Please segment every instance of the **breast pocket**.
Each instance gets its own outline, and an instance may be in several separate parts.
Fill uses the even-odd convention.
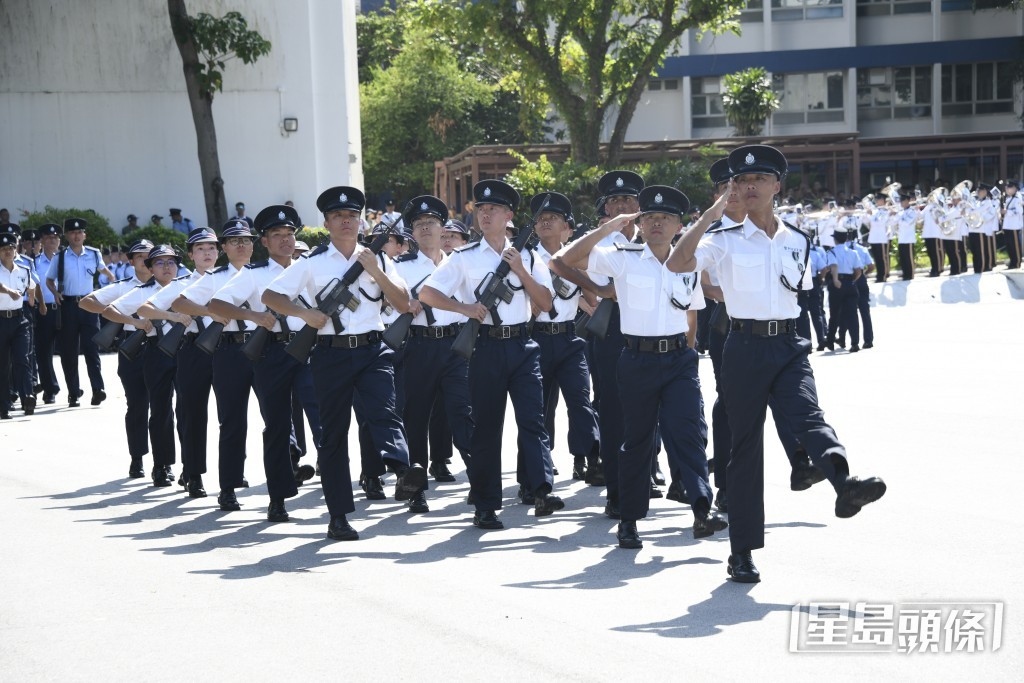
[[[633,274],[626,275],[626,286],[629,306],[637,310],[646,311],[654,310],[655,306],[655,282],[654,278],[646,276]]]
[[[758,291],[764,288],[765,281],[765,271],[766,265],[764,256],[757,254],[733,254],[732,259],[732,266],[733,284],[738,291]]]
[[[472,269],[468,271],[468,287],[469,291],[475,293],[480,284],[483,282],[492,271],[485,268],[480,268],[476,269]]]

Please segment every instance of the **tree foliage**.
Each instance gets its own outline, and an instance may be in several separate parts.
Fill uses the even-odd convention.
[[[46,205],[42,211],[32,212],[22,211],[22,218],[20,224],[22,230],[37,229],[43,224],[52,223],[63,226],[64,220],[71,217],[83,218],[87,223],[85,244],[92,246],[101,247],[117,244],[123,241],[111,227],[107,218],[93,210],[70,207],[62,208]]]
[[[235,58],[241,59],[244,64],[250,64],[271,51],[271,43],[255,31],[248,28],[247,20],[237,11],[232,11],[219,18],[204,12],[190,18],[190,29],[201,59],[199,78],[203,94],[212,99],[215,93],[223,90],[223,71],[228,61]]]
[[[761,67],[753,67],[742,71],[724,76],[722,99],[723,109],[729,122],[736,130],[736,135],[745,137],[759,135],[767,118],[779,107],[779,100],[772,88],[771,80],[766,70]]]

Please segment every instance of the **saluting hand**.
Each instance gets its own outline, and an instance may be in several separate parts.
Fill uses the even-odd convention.
[[[730,196],[734,190],[735,185],[733,179],[729,179],[726,189],[720,195],[713,205],[704,213],[713,221],[720,220],[726,208]]]

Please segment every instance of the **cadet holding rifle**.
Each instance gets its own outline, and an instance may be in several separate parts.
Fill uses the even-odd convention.
[[[143,373],[144,361],[141,355],[131,360],[122,354],[118,354],[118,375],[125,393],[126,404],[125,428],[130,458],[129,478],[141,478],[145,476],[142,464],[142,457],[149,453],[149,442],[147,430],[149,415],[149,398]],[[83,298],[80,304],[81,309],[94,313],[102,313],[105,308],[131,290],[141,286],[152,278],[152,273],[146,265],[149,253],[155,246],[148,240],[139,240],[130,246],[127,253],[134,270],[133,276],[119,280]],[[107,320],[101,330],[120,331],[119,338],[126,332],[136,331],[136,327]]]
[[[504,229],[520,202],[518,191],[500,180],[484,180],[474,185],[475,219],[483,232],[483,240],[456,250],[426,281],[420,291],[420,301],[431,307],[463,314],[479,327],[469,364],[469,387],[475,427],[470,447],[472,456],[469,474],[476,512],[472,523],[483,530],[504,528],[494,512],[502,507],[501,468],[502,433],[507,399],[511,397],[519,430],[518,445],[523,460],[525,485],[534,493],[536,516],[545,516],[564,507],[563,500],[551,494],[553,483],[552,465],[543,422],[543,404],[539,346],[530,338],[526,324],[531,316],[531,303],[543,312],[551,309],[553,298],[549,273],[543,262],[510,246]],[[479,302],[479,292],[503,290],[506,284],[512,296],[500,300],[490,309]],[[452,296],[471,303],[458,303]],[[505,264],[494,282],[500,264]],[[519,236],[529,236],[525,228]]]
[[[421,465],[409,465],[409,454],[403,428],[396,411],[393,369],[387,356],[392,352],[382,343],[383,324],[379,302],[382,294],[400,314],[409,311],[409,293],[389,258],[358,245],[360,216],[365,204],[363,192],[353,187],[339,186],[324,191],[317,200],[331,243],[316,248],[274,280],[263,295],[263,303],[282,314],[298,316],[310,327],[318,330],[311,358],[311,366],[322,426],[320,465],[322,483],[330,517],[328,537],[335,540],[358,540],[358,535],[346,518],[354,509],[348,450],[348,429],[351,421],[353,394],[357,391],[366,413],[364,417],[378,453],[397,473],[395,500],[409,500],[426,489],[426,471]],[[323,310],[305,308],[292,301],[301,294],[320,299]],[[346,285],[341,295],[329,291],[340,281]]]

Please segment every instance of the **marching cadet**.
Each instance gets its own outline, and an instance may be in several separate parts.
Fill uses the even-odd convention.
[[[470,231],[459,219],[447,219],[443,226],[441,248],[446,255],[450,255],[456,248],[467,245],[470,239]]]
[[[863,480],[850,476],[845,451],[818,407],[813,375],[808,359],[811,343],[796,335],[793,320],[799,311],[795,293],[805,285],[808,237],[783,225],[772,213],[772,201],[789,166],[780,151],[764,145],[745,145],[733,150],[727,159],[734,176],[730,184],[738,190],[748,216],[741,225],[721,229],[702,239],[713,221],[720,216],[725,205],[721,198],[677,244],[666,265],[671,272],[693,272],[717,264],[721,285],[732,316],[731,329],[723,354],[722,381],[733,434],[732,460],[728,468],[731,553],[727,573],[738,582],[756,582],[760,580],[751,552],[764,546],[763,422],[769,397],[817,467],[825,474],[837,492],[835,514],[842,519],[857,514],[863,506],[877,500],[886,492],[885,484],[878,478]]]
[[[886,204],[886,197],[879,193],[875,198],[876,203],[868,218],[869,224],[868,242],[875,265],[876,271],[876,282],[882,283],[887,280],[890,268],[891,232],[890,226],[893,216]]]
[[[967,267],[964,243],[966,227],[962,216],[959,197],[950,196],[948,205],[943,208],[944,216],[943,220],[952,223],[952,229],[943,241],[943,249],[949,261],[950,267],[950,275],[958,275],[966,272]]]
[[[1003,223],[1002,228],[1007,238],[1007,249],[1009,258],[1007,264],[1008,269],[1016,269],[1021,267],[1021,239],[1024,226],[1024,212],[1019,194],[1019,180],[1008,180],[1005,184],[1005,197],[1002,212]]]
[[[175,359],[169,357],[156,347],[162,331],[148,319],[132,317],[142,304],[173,281],[181,262],[180,257],[170,245],[156,245],[149,252],[144,263],[153,276],[144,284],[131,289],[105,308],[102,314],[105,319],[146,331],[146,344],[143,354],[143,375],[149,400],[149,432],[154,461],[152,476],[153,486],[164,487],[173,485],[172,466],[176,459],[176,453],[172,399],[174,391]],[[181,314],[174,314],[180,317],[176,321],[186,325],[191,319]],[[136,462],[133,457],[133,471]]]
[[[982,235],[982,240],[985,245],[983,252],[984,271],[988,272],[994,269],[996,257],[995,233],[999,228],[1000,211],[997,203],[992,197],[991,193],[993,186],[983,182],[979,182],[976,192],[978,212],[981,216],[982,222],[979,230]]]
[[[830,351],[835,349],[837,331],[841,328],[849,331],[851,340],[850,353],[859,352],[860,332],[858,317],[858,296],[855,281],[863,276],[860,257],[856,251],[850,249],[846,246],[847,232],[842,229],[833,234],[837,246],[828,253],[828,273],[826,277],[829,281],[829,306],[830,310],[827,345]]]
[[[150,451],[147,424],[149,420],[149,399],[144,376],[144,355],[140,354],[134,358],[118,353],[118,366],[117,373],[124,390],[126,402],[125,429],[130,461],[128,477],[141,478],[145,476],[142,459]],[[121,279],[86,296],[80,303],[81,308],[101,315],[105,308],[132,290],[145,284],[153,276],[146,265],[150,251],[155,247],[149,240],[141,240],[133,243],[126,252],[134,268],[134,276]],[[138,329],[133,325],[124,325],[122,336]]]
[[[34,260],[38,238],[38,233],[34,230],[22,230],[18,224],[10,223],[0,228],[16,236],[19,242],[14,262],[30,270],[31,284],[22,297],[24,318],[28,321],[29,340],[28,349],[28,363],[30,384],[33,388],[33,398],[41,389],[35,351],[35,333],[37,313],[36,308],[37,302],[45,312],[45,303],[43,302],[39,275],[36,269]],[[18,397],[16,391],[10,395],[12,402]]]
[[[267,521],[284,522],[290,519],[284,501],[297,495],[298,489],[290,451],[290,439],[292,432],[292,397],[301,363],[286,352],[285,347],[303,323],[294,317],[279,317],[266,307],[261,297],[271,283],[293,265],[302,263],[306,259],[292,260],[296,232],[300,223],[296,209],[283,205],[271,205],[260,211],[255,220],[255,227],[270,256],[268,260],[245,265],[214,294],[207,307],[212,314],[226,320],[248,321],[267,329],[270,334],[264,346],[262,358],[253,364],[253,383],[264,422],[263,459],[269,498]],[[241,509],[233,489],[246,485],[242,476],[244,453],[234,449],[229,468],[221,471],[221,490],[217,500],[221,510],[229,511]],[[242,365],[245,357],[226,356],[225,361]],[[243,388],[240,382],[233,390],[241,393]],[[236,354],[233,349],[225,354]]]
[[[919,212],[923,222],[922,227],[922,235],[930,265],[929,277],[937,277],[943,274],[944,269],[943,236],[938,219],[941,215],[935,211],[933,206],[929,205]]]
[[[441,407],[449,419],[449,431],[468,468],[473,422],[470,408],[467,360],[451,351],[453,341],[466,317],[456,313],[424,306],[418,299],[420,289],[434,271],[449,258],[441,249],[442,223],[448,214],[447,206],[438,198],[431,196],[418,196],[408,203],[402,216],[403,224],[411,230],[419,247],[417,253],[404,255],[396,261],[396,271],[410,288],[409,312],[413,315],[409,338],[404,348],[404,387],[397,390],[405,396],[399,403],[409,443],[410,461],[428,468],[428,445],[433,413]],[[429,464],[429,473],[438,481],[455,481],[444,460],[435,457]],[[427,503],[421,491],[410,500],[410,512],[427,512]]]
[[[469,386],[475,426],[471,442],[469,475],[475,511],[473,525],[485,530],[504,528],[494,512],[502,507],[501,468],[502,433],[507,400],[511,399],[519,431],[518,444],[523,463],[525,486],[534,493],[536,517],[545,516],[565,507],[562,499],[551,494],[553,486],[552,464],[544,427],[543,400],[539,345],[529,337],[527,326],[533,305],[542,312],[552,309],[551,277],[544,265],[511,247],[505,230],[520,202],[519,192],[500,180],[483,180],[474,185],[475,222],[483,234],[481,241],[459,249],[430,275],[419,291],[422,304],[474,318],[481,322],[469,365]],[[507,282],[512,290],[511,302],[499,301],[493,312],[477,301],[474,293],[504,260],[511,267]],[[456,296],[469,303],[461,303],[449,297]]]
[[[673,273],[664,268],[674,236],[680,231],[689,203],[683,192],[668,186],[647,186],[638,194],[639,214],[622,214],[564,249],[559,256],[568,265],[612,278],[620,311],[624,345],[617,367],[618,382],[625,429],[618,465],[620,523],[617,532],[619,548],[642,548],[635,521],[646,517],[649,509],[651,460],[654,455],[655,432],[659,428],[670,462],[670,469],[682,484],[694,512],[693,537],[705,538],[729,526],[723,518],[711,512],[712,495],[705,452],[706,433],[695,351],[687,346],[685,335],[688,329],[687,311],[696,298],[697,272]],[[603,247],[600,243],[625,223],[638,218],[644,245],[617,242]],[[720,216],[727,198],[719,198],[719,206],[710,210]]]
[[[902,281],[914,279],[914,248],[917,236],[916,226],[920,218],[920,213],[918,209],[911,205],[911,196],[905,193],[900,195],[901,209],[895,216],[895,220],[897,229],[898,257],[902,274]]]
[[[318,329],[317,340],[310,359],[322,427],[320,460],[321,480],[330,517],[328,537],[335,540],[358,540],[358,535],[346,518],[354,509],[347,442],[354,395],[357,391],[376,451],[396,471],[397,477],[395,500],[409,500],[427,488],[426,470],[418,464],[410,465],[408,447],[396,406],[394,378],[387,347],[382,343],[381,305],[373,305],[383,297],[402,314],[408,310],[409,293],[390,259],[358,245],[360,215],[366,203],[362,192],[354,187],[340,186],[323,191],[317,201],[331,239],[285,270],[265,288],[261,301],[280,314],[300,317],[308,326]],[[348,288],[354,303],[326,313],[294,304],[293,299],[303,294],[310,300],[335,285],[357,262],[363,270]]]
[[[590,374],[585,354],[586,342],[577,335],[574,323],[583,289],[552,274],[554,292],[553,307],[548,311],[539,313],[533,325],[532,336],[540,348],[540,366],[542,378],[545,414],[553,417],[554,405],[560,391],[565,401],[569,424],[568,445],[573,458],[573,479],[585,480],[587,469],[599,467],[600,449],[600,435],[596,413],[590,401]],[[555,192],[537,194],[530,202],[531,214],[535,214],[547,202],[547,208],[538,215],[535,230],[540,242],[533,252],[546,266],[573,233],[569,222],[573,220],[572,204],[566,196]],[[549,450],[554,450],[553,436],[549,431]]]
[[[106,398],[98,351],[92,339],[99,330],[99,316],[79,308],[80,299],[93,291],[93,278],[99,272],[114,280],[113,274],[103,265],[100,251],[94,247],[85,245],[87,221],[72,216],[64,221],[64,234],[69,246],[58,253],[51,263],[46,274],[46,285],[53,294],[60,311],[60,322],[58,336],[62,366],[69,394],[69,407],[77,407],[84,392],[80,389],[78,357],[80,351],[84,354],[86,366],[92,390],[91,405],[98,405]]]
[[[57,320],[61,312],[56,306],[53,292],[47,286],[41,287],[42,301],[37,318],[36,334],[34,338],[37,364],[43,395],[43,404],[54,404],[56,394],[60,392],[60,386],[53,364],[54,347],[57,334]],[[35,259],[36,272],[44,279],[50,264],[55,258],[60,242],[60,226],[52,223],[41,225],[38,230],[41,248]]]
[[[217,235],[209,228],[196,228],[189,233],[186,240],[187,253],[195,265],[195,271],[187,277],[175,279],[172,284],[160,290],[138,309],[138,314],[145,319],[177,321],[185,325],[185,333],[176,355],[176,411],[182,454],[182,470],[179,480],[191,498],[207,497],[201,475],[206,472],[206,452],[209,396],[212,383],[212,357],[197,348],[194,343],[198,335],[207,326],[203,319],[186,314],[188,322],[183,322],[183,312],[172,310],[172,305],[185,289],[203,280],[213,269],[220,254]]]
[[[19,237],[15,232],[1,232],[0,237],[0,402],[0,419],[11,419],[6,404],[13,380],[13,386],[21,401],[21,407],[26,416],[33,415],[36,403],[29,367],[30,324],[24,313],[23,297],[28,295],[30,303],[34,305],[36,295],[30,269],[15,262]]]

